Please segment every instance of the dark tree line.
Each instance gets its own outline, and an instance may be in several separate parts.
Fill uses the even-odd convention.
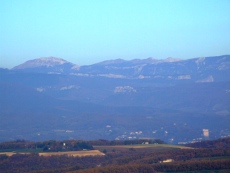
[[[127,145],[142,144],[146,142],[150,144],[158,143],[159,144],[164,144],[164,142],[158,139],[154,140],[143,139],[133,140],[114,140],[112,141],[100,139],[98,140],[90,141],[74,140],[70,140],[58,141],[52,140],[41,142],[34,142],[23,140],[19,140],[7,142],[4,142],[0,143],[0,150],[8,150],[27,149],[40,149],[46,152],[63,151],[76,151],[85,149],[89,150],[93,150],[93,145],[98,145],[100,146],[107,145],[111,146],[116,145]]]
[[[0,150],[9,150],[28,149],[40,149],[45,152],[64,151],[76,151],[85,149],[90,150],[94,149],[93,148],[93,147],[90,143],[86,141],[76,140],[72,140],[58,141],[52,140],[41,142],[33,142],[22,140],[18,140],[16,141],[6,142],[0,143]]]
[[[165,144],[165,142],[159,139],[144,139],[128,140],[116,140],[108,141],[110,140],[98,139],[100,140],[88,141],[91,145],[97,145],[101,146],[105,145],[108,146],[123,145],[129,145],[142,144],[146,142],[148,142],[150,144]]]
[[[207,140],[199,142],[188,144],[186,146],[197,148],[230,148],[230,138],[220,138],[222,139],[212,140]]]

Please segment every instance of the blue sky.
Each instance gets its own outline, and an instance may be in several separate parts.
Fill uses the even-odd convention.
[[[121,58],[128,60],[137,58],[142,59],[150,57],[160,59],[171,57],[184,59],[207,56],[217,55],[230,54],[230,0],[122,0],[31,0],[0,0],[0,67],[11,68],[28,60],[43,57],[52,56],[62,58],[78,65],[84,65],[96,63],[105,60]]]

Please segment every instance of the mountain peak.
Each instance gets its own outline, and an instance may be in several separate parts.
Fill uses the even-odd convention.
[[[126,60],[120,59],[116,59],[112,60],[106,60],[96,64],[102,65],[106,65],[117,64],[126,62]]]
[[[54,67],[52,66],[67,64],[65,63],[71,64],[71,63],[63,59],[54,57],[41,57],[43,58],[39,58],[27,61],[26,62],[15,67],[12,69],[22,69],[27,68],[44,67]]]
[[[65,60],[60,58],[52,57],[53,56],[49,57],[44,57],[36,59],[34,59],[41,62],[52,63],[61,64],[59,65],[66,63],[70,63]]]

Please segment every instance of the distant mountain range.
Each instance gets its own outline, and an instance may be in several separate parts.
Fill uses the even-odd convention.
[[[152,58],[144,59],[137,59],[128,61],[120,59],[110,60],[87,66],[79,66],[65,60],[53,57],[41,58],[28,61],[11,69],[0,69],[0,141],[16,139],[42,140],[49,139],[68,139],[72,138],[89,139],[96,139],[100,138],[115,139],[159,138],[172,143],[183,142],[207,138],[203,134],[203,129],[209,129],[209,138],[213,139],[230,135],[230,54],[221,56],[197,58],[183,60],[170,58],[163,60],[157,60]]]
[[[196,58],[185,60],[169,58],[163,60],[159,60],[150,58],[141,60],[142,59],[136,59],[128,61],[120,59],[106,61],[91,65],[85,66],[79,66],[59,58],[50,57],[46,58],[41,58],[28,61],[24,63],[13,68],[12,70],[15,70],[27,72],[45,73],[52,74],[67,74],[79,76],[99,76],[113,78],[122,78],[131,79],[140,78],[138,79],[149,78],[171,80],[190,80],[194,82],[203,82],[224,81],[230,78],[224,74],[229,74],[230,68],[229,55],[225,55],[223,56]]]

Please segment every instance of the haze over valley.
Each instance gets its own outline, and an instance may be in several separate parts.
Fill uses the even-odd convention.
[[[169,58],[161,60],[152,58],[144,59],[125,60],[119,59],[103,61],[92,65],[79,66],[60,58],[48,57],[34,59],[18,65],[11,69],[0,68],[0,141],[6,141],[20,139],[39,141],[53,139],[57,140],[72,139],[92,140],[93,139],[126,140],[147,138],[154,139],[161,139],[168,143],[185,143],[209,139],[214,139],[230,136],[230,77],[230,55],[185,59],[179,59]]]

